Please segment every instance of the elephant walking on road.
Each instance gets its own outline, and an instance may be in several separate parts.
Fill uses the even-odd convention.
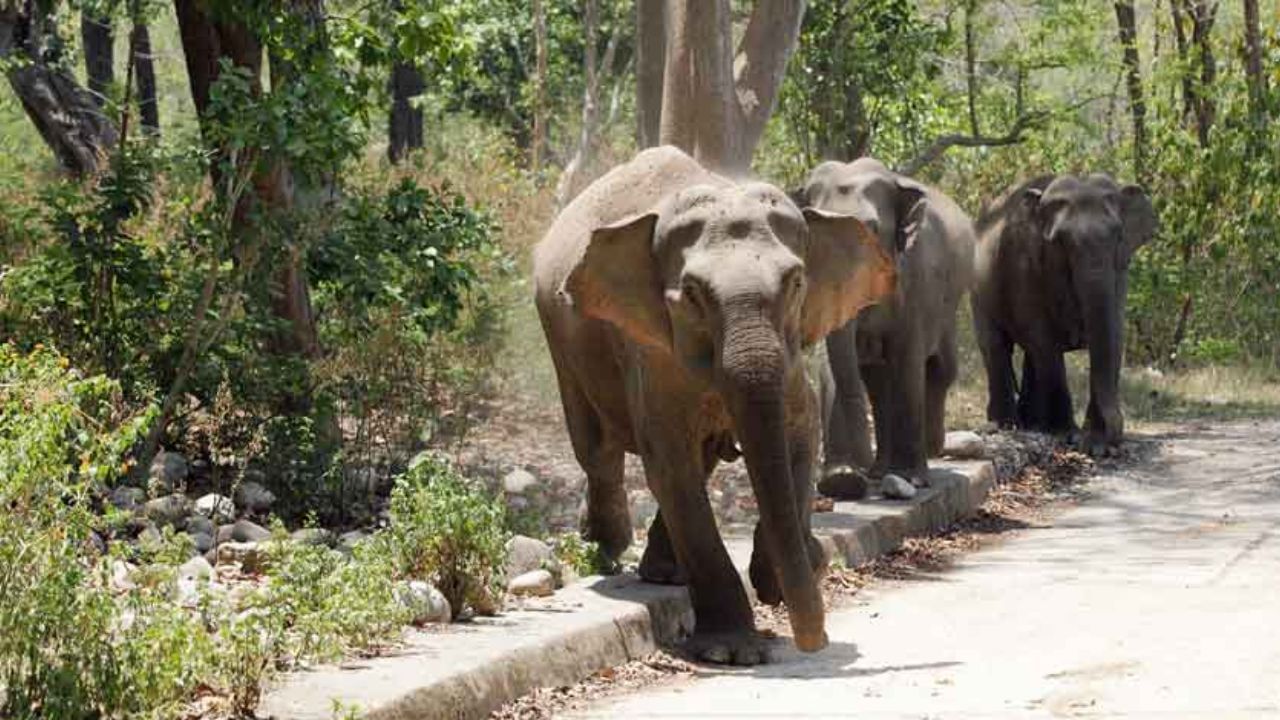
[[[1128,268],[1134,252],[1153,237],[1158,223],[1150,201],[1142,189],[1133,185],[1121,187],[1105,174],[1041,176],[1007,192],[978,221],[977,282],[972,301],[976,332],[988,374],[988,419],[1002,425],[1058,433],[1073,433],[1076,427],[1063,353],[1087,347],[1090,360],[1090,397],[1086,414],[1087,449],[1096,455],[1119,443],[1123,434],[1123,418],[1118,395]],[[1015,344],[1025,351],[1021,387],[1017,389],[1012,355]]]
[[[615,561],[633,538],[623,475],[624,452],[639,454],[659,508],[641,564],[641,577],[660,582],[687,581],[696,616],[690,650],[707,660],[751,665],[766,659],[746,593],[718,532],[704,484],[716,462],[744,456],[760,512],[750,569],[751,580],[763,602],[786,602],[797,648],[812,652],[826,645],[819,573],[826,559],[810,528],[812,462],[816,457],[820,418],[805,374],[803,350],[893,289],[892,266],[859,220],[814,209],[801,211],[780,191],[765,183],[733,181],[712,173],[676,148],[648,149],[591,185],[562,212],[534,252],[535,298],[557,374],[562,403],[575,453],[588,478],[586,533]]]
[[[957,375],[956,318],[959,301],[972,284],[975,235],[970,219],[952,200],[936,190],[890,170],[877,160],[865,157],[849,163],[827,162],[814,169],[801,193],[803,204],[819,209],[851,215],[868,225],[884,252],[895,260],[897,283],[895,293],[827,337],[827,351],[835,387],[835,399],[826,428],[825,465],[819,489],[828,496],[857,500],[868,492],[863,470],[876,477],[891,472],[911,479],[916,485],[927,485],[927,457],[942,453],[946,396]],[[873,461],[865,402],[870,399],[877,450]]]

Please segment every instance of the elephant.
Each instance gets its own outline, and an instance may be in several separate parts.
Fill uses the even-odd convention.
[[[976,255],[976,287],[971,299],[976,333],[988,377],[987,419],[1000,425],[1070,435],[1077,433],[1063,353],[1088,348],[1090,364],[1085,449],[1092,454],[1107,454],[1122,442],[1124,423],[1118,393],[1128,269],[1132,255],[1155,235],[1158,221],[1148,195],[1137,185],[1120,186],[1106,174],[1039,176],[1003,194],[978,220],[979,243]],[[1016,389],[1012,352],[1015,345],[1024,349],[1021,387]]]
[[[962,209],[941,192],[893,171],[874,158],[863,157],[849,163],[825,162],[813,170],[797,198],[805,206],[854,216],[868,225],[884,252],[894,260],[898,278],[894,295],[860,313],[856,319],[828,335],[826,342],[835,395],[824,438],[825,461],[818,489],[825,495],[843,499],[861,499],[867,492],[866,473],[875,478],[893,472],[920,486],[928,485],[927,457],[942,454],[946,396],[957,375],[957,308],[973,281],[975,234],[972,222]],[[873,459],[867,424],[866,403],[869,399],[874,418],[875,454]]]
[[[615,563],[633,539],[623,474],[624,453],[638,454],[658,505],[639,570],[644,581],[687,583],[696,623],[685,648],[699,659],[734,664],[767,662],[767,644],[756,631],[746,591],[720,537],[705,487],[715,463],[744,457],[759,510],[749,576],[762,602],[786,603],[796,647],[815,652],[827,644],[819,579],[827,560],[810,527],[812,473],[820,421],[805,370],[804,351],[867,304],[892,291],[893,268],[857,219],[816,210],[801,211],[773,185],[717,176],[675,147],[648,148],[590,185],[561,212],[533,253],[535,300],[551,355],[573,450],[588,479],[584,533]]]

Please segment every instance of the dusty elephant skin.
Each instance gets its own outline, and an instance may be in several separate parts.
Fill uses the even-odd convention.
[[[1107,175],[1040,177],[1011,190],[982,215],[978,222],[977,281],[972,299],[976,332],[987,370],[989,390],[988,419],[1003,425],[1059,433],[1073,433],[1076,424],[1062,354],[1087,347],[1090,360],[1090,397],[1086,414],[1087,449],[1096,455],[1121,442],[1124,422],[1118,396],[1128,266],[1133,253],[1152,238],[1158,224],[1150,201],[1141,188],[1131,185],[1120,187]],[[1015,344],[1023,348],[1025,356],[1020,389],[1016,384],[1012,355]]]
[[[956,312],[962,295],[969,290],[973,279],[974,229],[969,217],[943,193],[889,170],[876,159],[862,158],[850,163],[826,162],[814,170],[799,197],[808,206],[858,217],[875,234],[882,249],[896,261],[897,287],[891,296],[827,337],[827,353],[834,382],[834,402],[826,424],[824,477],[819,487],[824,494],[856,500],[867,492],[861,471],[868,469],[873,477],[895,472],[922,486],[927,480],[927,457],[942,453],[946,395],[956,376]],[[871,401],[877,452],[873,461],[867,422],[866,401]]]
[[[719,536],[704,485],[715,463],[743,454],[761,512],[750,573],[762,601],[787,603],[797,647],[811,652],[825,646],[824,615],[817,575],[823,553],[809,530],[810,474],[819,430],[815,399],[805,377],[802,351],[893,288],[893,267],[858,220],[814,210],[801,212],[777,188],[761,183],[732,181],[709,172],[674,147],[646,150],[593,184],[562,212],[534,253],[536,303],[546,332],[575,454],[588,476],[586,533],[612,558],[617,559],[632,541],[623,476],[624,452],[639,454],[659,506],[640,569],[646,580],[665,582],[687,577],[697,625],[690,649],[707,660],[751,665],[765,659],[746,594]]]

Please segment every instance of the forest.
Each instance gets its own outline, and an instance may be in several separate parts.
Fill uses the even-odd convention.
[[[513,533],[546,537],[563,564],[587,575],[597,558],[570,517],[503,498],[517,456],[479,462],[458,449],[512,432],[493,420],[560,433],[554,376],[531,297],[530,251],[562,208],[595,179],[644,148],[674,143],[711,168],[797,189],[819,162],[869,157],[942,189],[974,218],[1010,186],[1044,173],[1105,173],[1145,188],[1160,220],[1155,238],[1135,255],[1129,272],[1122,397],[1135,423],[1274,413],[1280,402],[1280,12],[1277,0],[634,0],[394,0],[0,0],[0,310],[0,717],[78,718],[252,716],[266,680],[286,670],[385,647],[422,613],[405,595],[422,579],[441,589],[453,619],[501,607],[504,544]],[[965,331],[951,427],[982,426],[982,375],[972,331]],[[253,580],[220,576],[224,544],[237,559]],[[681,64],[696,66],[697,88],[679,78]],[[1078,362],[1071,383],[1087,382]]]

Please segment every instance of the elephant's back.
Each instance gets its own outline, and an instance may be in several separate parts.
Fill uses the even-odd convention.
[[[533,252],[535,289],[540,299],[546,294],[553,294],[583,254],[594,229],[614,224],[635,216],[655,211],[663,198],[685,187],[702,183],[718,184],[729,182],[705,169],[691,157],[675,147],[663,146],[642,151],[631,160],[614,168],[591,184],[561,211]]]

